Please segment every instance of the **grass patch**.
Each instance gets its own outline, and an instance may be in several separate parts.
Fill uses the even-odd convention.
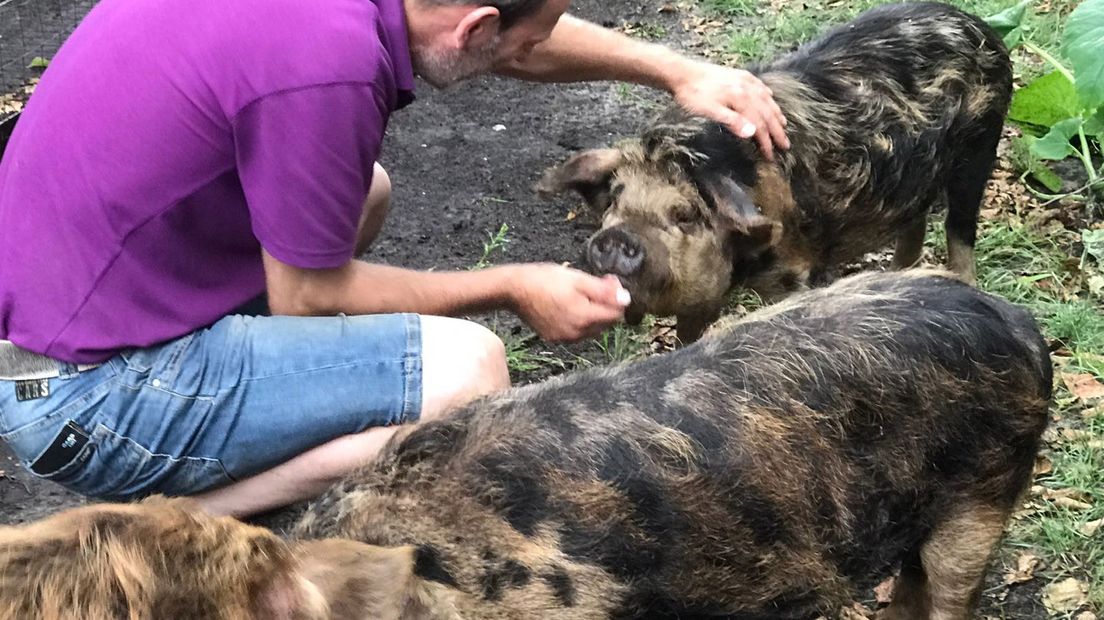
[[[608,363],[617,363],[629,360],[639,356],[646,350],[648,331],[654,320],[650,317],[638,327],[631,327],[624,324],[617,324],[607,330],[595,341],[598,347],[603,353]]]
[[[800,3],[782,2],[767,2],[763,0],[702,0],[701,6],[713,16],[729,20],[728,29],[717,46],[729,55],[731,60],[741,63],[765,59],[792,48],[813,38],[831,26],[851,19],[863,11],[886,2],[885,0],[813,0]],[[1047,12],[1032,14],[1027,21],[1028,29],[1026,39],[1059,56],[1062,24],[1076,5],[1077,0],[1051,0]],[[992,15],[1017,4],[1012,0],[949,0],[950,4],[980,16]],[[1031,77],[1040,72],[1033,63],[1020,67]]]

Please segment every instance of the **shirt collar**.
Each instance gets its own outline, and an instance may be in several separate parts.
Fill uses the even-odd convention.
[[[411,58],[406,18],[403,0],[370,0],[377,6],[382,26],[387,38],[386,45],[393,64],[396,86],[399,92],[399,108],[407,105],[414,99],[415,79]]]

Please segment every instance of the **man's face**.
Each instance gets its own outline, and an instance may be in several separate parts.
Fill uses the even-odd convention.
[[[468,46],[461,49],[428,45],[412,47],[412,54],[416,72],[424,79],[436,88],[443,88],[473,77],[488,73],[498,67],[525,60],[536,46],[547,39],[570,4],[570,0],[547,0],[538,12],[516,23],[504,32],[496,33],[480,43],[476,43],[477,37],[470,37]]]

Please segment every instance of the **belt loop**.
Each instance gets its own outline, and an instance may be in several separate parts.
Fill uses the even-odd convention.
[[[59,375],[58,379],[67,380],[75,376],[79,375],[78,365],[69,362],[59,361],[58,363]]]

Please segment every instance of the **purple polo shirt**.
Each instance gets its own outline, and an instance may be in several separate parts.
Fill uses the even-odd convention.
[[[154,345],[210,324],[264,291],[261,247],[280,260],[301,268],[336,268],[353,257],[356,227],[390,112],[412,101],[414,84],[402,0],[103,0],[93,9],[52,60],[16,128],[0,166],[0,338],[68,362],[100,362],[124,347]]]

